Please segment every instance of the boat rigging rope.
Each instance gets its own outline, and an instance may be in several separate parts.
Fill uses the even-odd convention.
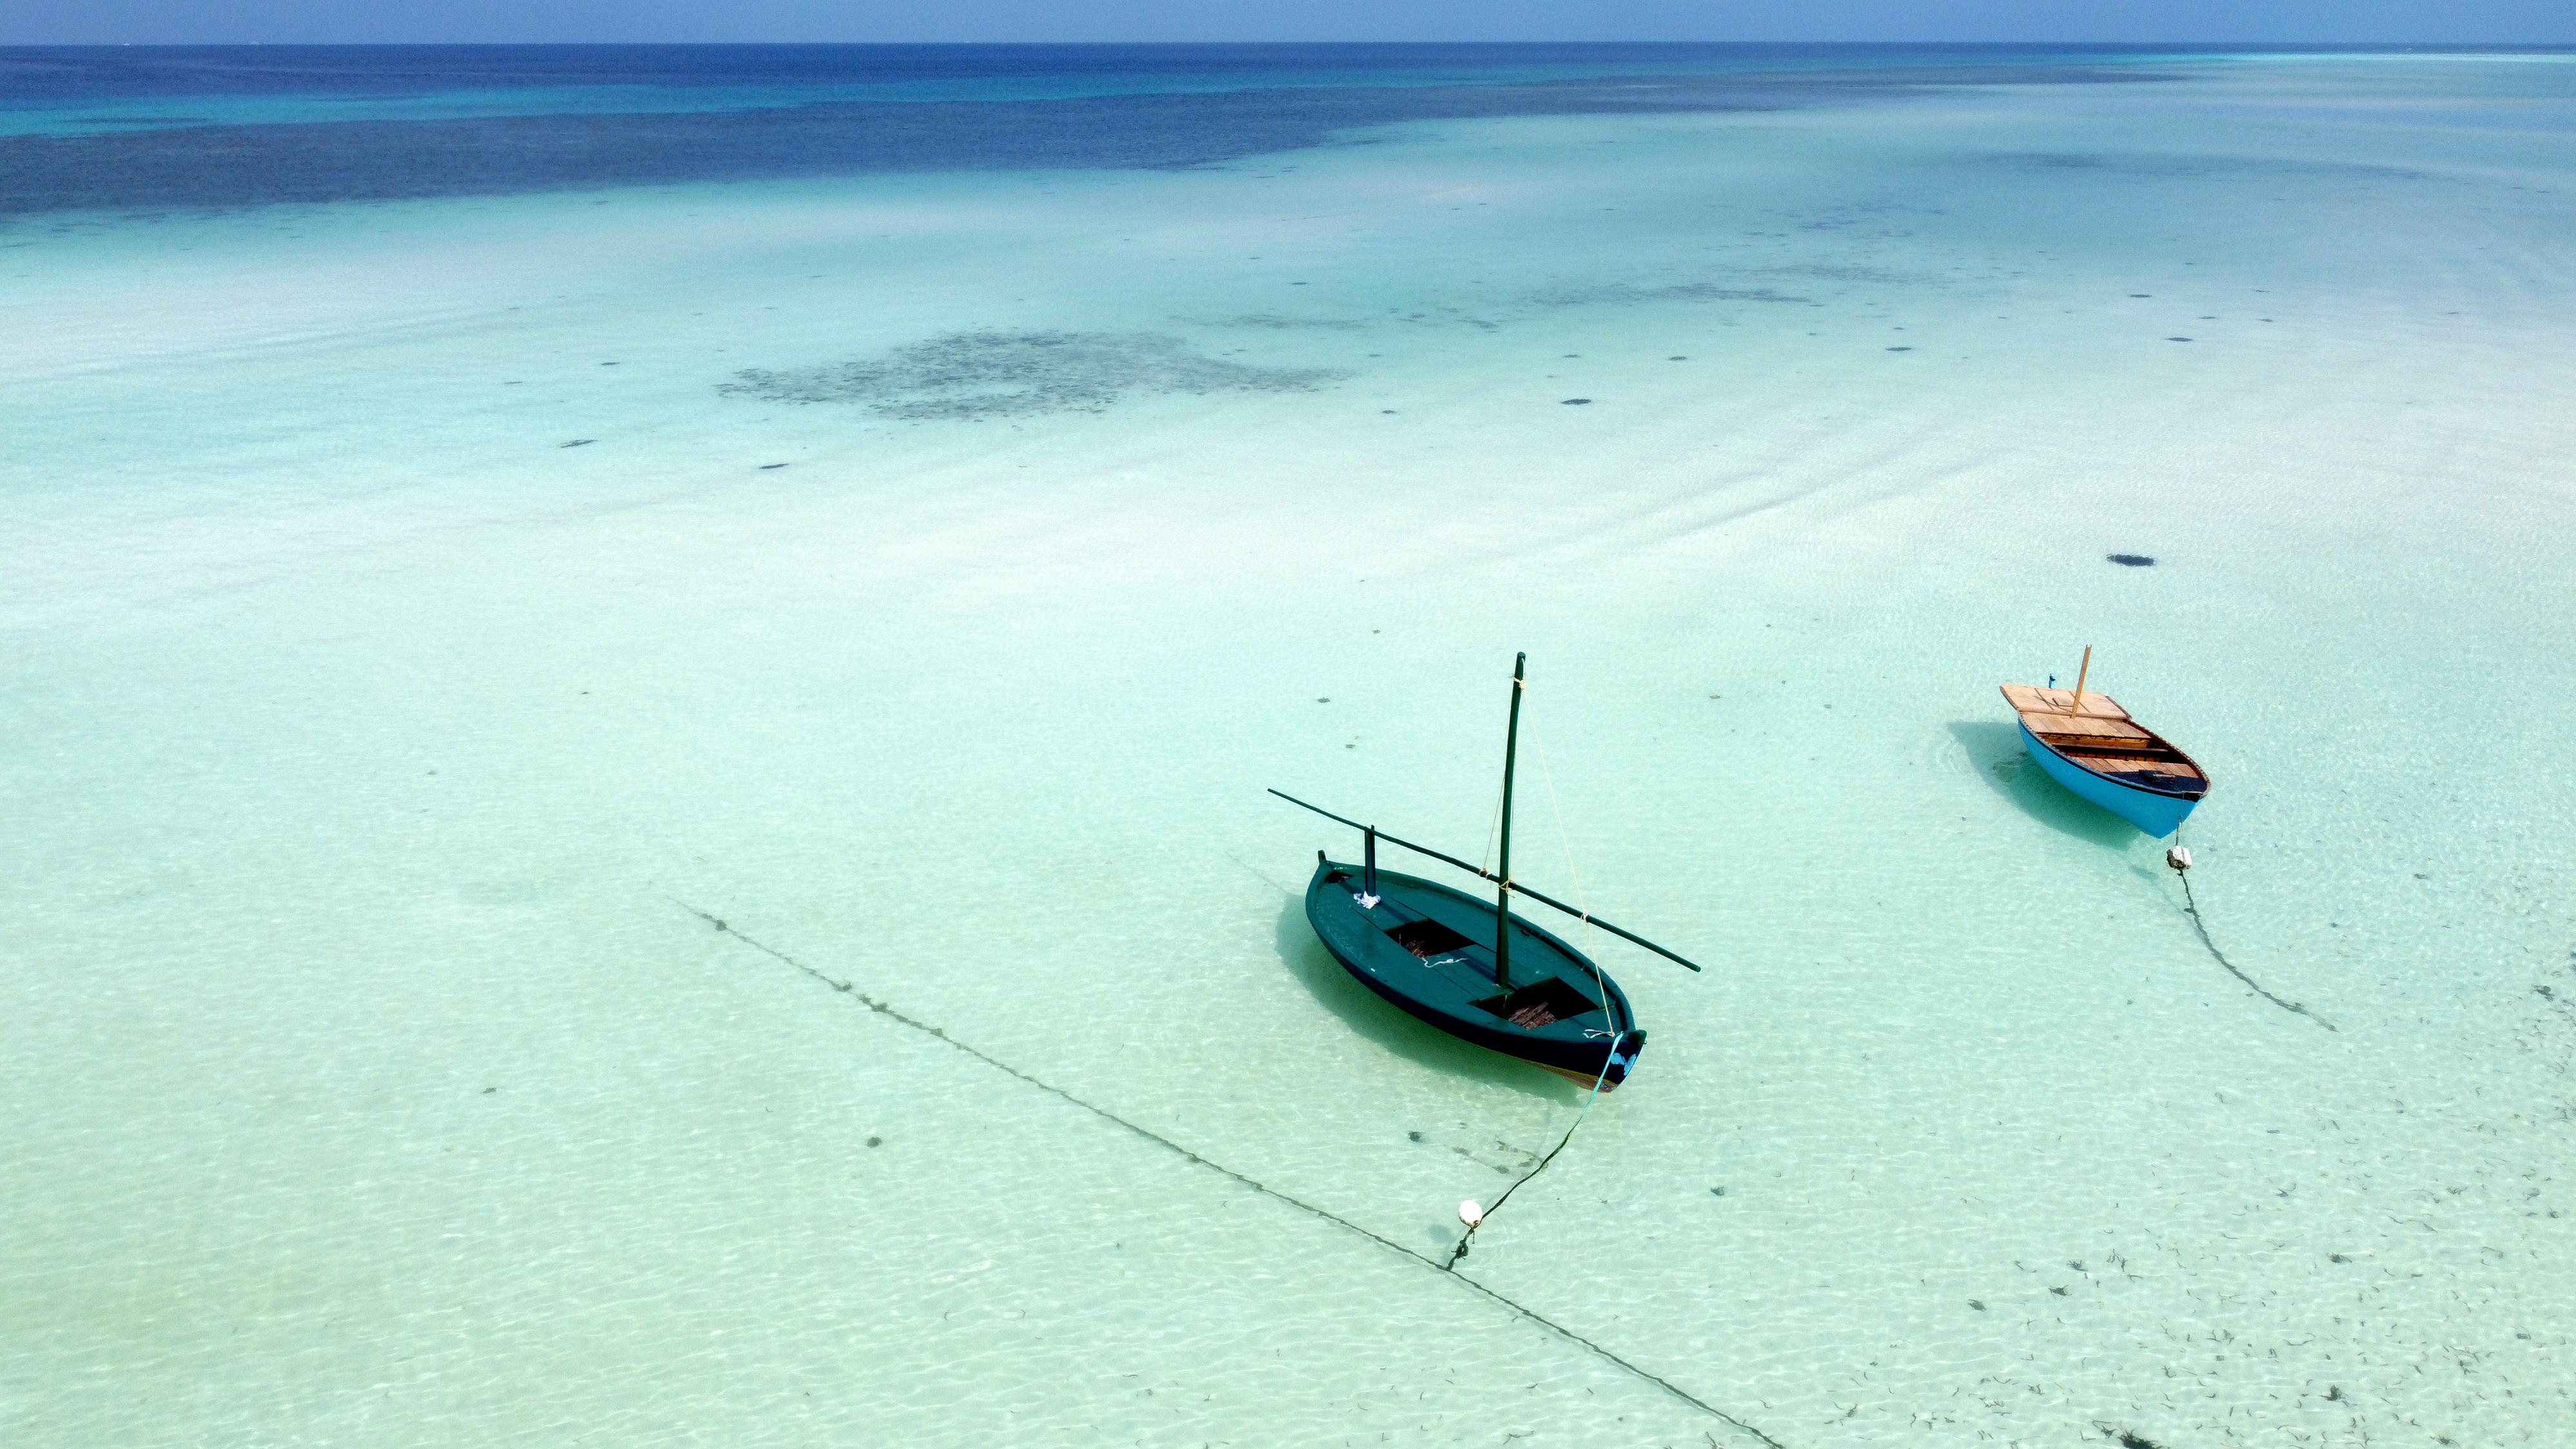
[[[1494,864],[1494,849],[1509,792],[1510,781],[1508,768],[1505,777],[1498,785],[1494,809],[1489,820],[1489,833],[1479,860],[1479,874],[1488,874]],[[1516,702],[1526,697],[1527,681],[1515,677]]]
[[[2218,963],[2245,986],[2268,1001],[2292,1013],[2306,1017],[2330,1032],[2339,1032],[2339,1028],[2301,1003],[2285,999],[2268,990],[2235,966],[2216,946],[2197,907],[2189,882],[2189,854],[2180,845],[2180,833],[2178,828],[2175,835],[2177,854],[2169,853],[2167,859],[2181,883],[2186,914],[2203,945]]]
[[[1571,846],[1570,838],[1549,767],[1541,733],[1533,719],[1530,730],[1564,851],[1578,909],[1577,914],[1583,925],[1586,962],[1594,977],[1605,1017],[1616,1028],[1618,1024],[1611,1014],[1608,988],[1597,962],[1591,955],[1597,948],[1595,932]]]
[[[1534,716],[1529,720],[1529,731],[1545,784],[1576,897],[1577,913],[1584,926],[1585,962],[1593,974],[1604,1018],[1615,1028],[1600,1069],[1579,1113],[1555,1146],[1469,1223],[1442,1268],[1454,1273],[1457,1263],[1469,1253],[1474,1236],[1518,1188],[1545,1170],[1570,1142],[1601,1094],[1609,1067],[1628,1034],[1614,1013],[1606,980],[1591,952],[1597,949],[1593,926],[1543,740]]]
[[[1542,736],[1533,717],[1530,727],[1535,753],[1538,758],[1575,894],[1579,918],[1584,924],[1586,948],[1590,948],[1593,942],[1592,924],[1571,845],[1570,838],[1547,759]]]
[[[1493,865],[1494,849],[1502,815],[1505,796],[1503,788],[1498,785],[1494,808],[1489,818],[1489,831],[1483,850],[1480,854],[1478,874],[1489,874]]]
[[[1281,1192],[959,1040],[944,1029],[905,1014],[884,1001],[857,989],[854,981],[837,979],[733,928],[727,921],[682,900],[665,898],[724,934],[865,1005],[869,1010],[915,1032],[923,1033],[970,1057],[1255,1192],[1362,1237],[1428,1267],[1521,1318],[1634,1377],[1776,1449],[1785,1447],[1766,1433],[1508,1297],[1454,1270],[1464,1246],[1445,1264],[1330,1211]]]

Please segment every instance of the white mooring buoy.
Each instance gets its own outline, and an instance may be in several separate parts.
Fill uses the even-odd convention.
[[[1484,1212],[1480,1204],[1472,1200],[1460,1202],[1458,1215],[1462,1222],[1471,1228],[1478,1226],[1481,1222]]]
[[[2187,847],[2176,845],[2168,849],[2165,859],[2169,867],[2179,873],[2189,870],[2192,865],[2192,856]]]

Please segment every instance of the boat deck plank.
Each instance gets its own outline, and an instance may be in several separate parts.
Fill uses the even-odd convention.
[[[2005,683],[2001,687],[2008,701],[2016,710],[2025,714],[2042,713],[2068,718],[2075,691]],[[2073,711],[2072,718],[2129,722],[2131,716],[2108,696],[2089,690],[2084,694],[2080,709]]]
[[[2059,736],[2091,742],[2145,741],[2153,738],[2152,733],[2131,722],[2093,719],[2040,712],[2022,712],[2021,718],[2036,733],[2053,737]]]

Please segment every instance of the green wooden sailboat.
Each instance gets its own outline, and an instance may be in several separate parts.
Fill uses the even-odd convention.
[[[1399,1008],[1452,1035],[1607,1091],[1627,1078],[1647,1037],[1622,990],[1592,959],[1556,935],[1510,914],[1512,895],[1552,907],[1697,971],[1700,967],[1651,942],[1511,879],[1513,788],[1526,654],[1514,666],[1499,823],[1500,854],[1495,872],[1395,837],[1275,790],[1272,794],[1364,832],[1360,862],[1337,862],[1321,851],[1306,894],[1307,919],[1324,945],[1352,976]],[[1378,868],[1376,856],[1380,840],[1468,871],[1494,884],[1492,903],[1447,885]]]

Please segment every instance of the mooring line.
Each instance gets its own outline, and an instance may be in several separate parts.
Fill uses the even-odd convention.
[[[2339,1032],[2339,1028],[2301,1003],[2287,1000],[2269,991],[2233,965],[2215,945],[2196,906],[2186,871],[2177,870],[2185,898],[2186,914],[2204,946],[2217,962],[2244,985],[2268,1001],[2290,1012],[2306,1017],[2331,1032]]]
[[[1526,1173],[1512,1183],[1488,1208],[1482,1209],[1468,1225],[1446,1261],[1439,1265],[1444,1271],[1454,1272],[1458,1261],[1468,1255],[1473,1237],[1494,1215],[1517,1189],[1544,1171],[1566,1147],[1599,1096],[1607,1071],[1606,1065],[1587,1096],[1583,1107],[1556,1145]],[[1616,1051],[1619,1041],[1614,1040],[1612,1050]]]
[[[739,931],[722,918],[676,898],[665,898],[725,934],[865,1005],[876,1014],[931,1037],[991,1067],[1267,1197],[1360,1236],[1423,1265],[1627,1373],[1777,1449],[1784,1448],[1768,1434],[1490,1288],[1454,1271],[1455,1254],[1447,1265],[1329,1211],[1286,1194],[996,1058],[948,1034],[946,1030],[903,1013],[882,1000]]]

